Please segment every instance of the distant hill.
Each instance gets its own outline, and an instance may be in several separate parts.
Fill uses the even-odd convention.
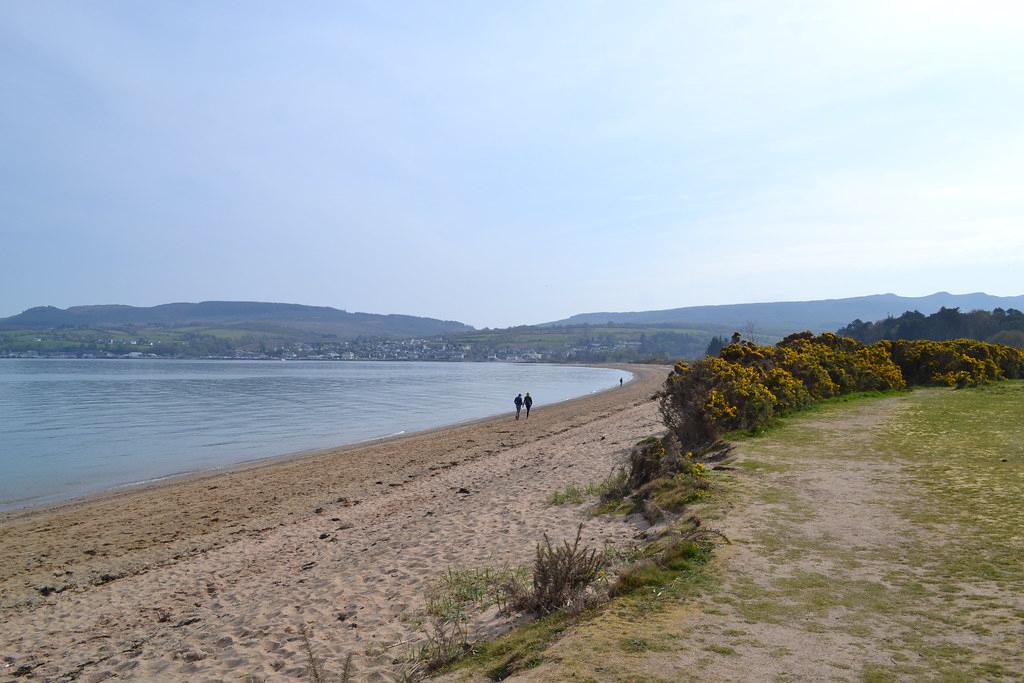
[[[684,327],[727,326],[740,331],[753,327],[757,333],[784,335],[794,331],[809,330],[817,332],[839,329],[856,319],[873,321],[915,310],[925,314],[937,312],[941,308],[958,308],[963,311],[1017,308],[1024,308],[1024,296],[1002,297],[979,293],[956,295],[944,291],[922,297],[903,297],[891,293],[840,299],[685,307],[673,309],[637,312],[609,312],[578,314],[543,326],[604,325],[610,322],[621,325],[668,325]]]
[[[77,306],[64,309],[49,306],[32,308],[14,316],[0,319],[0,329],[43,329],[65,327],[82,327],[163,326],[177,328],[189,326],[218,326],[268,332],[299,331],[333,335],[341,338],[368,337],[423,337],[471,331],[475,328],[459,322],[404,315],[384,315],[364,313],[352,313],[333,308],[280,303],[208,301],[197,303],[172,303],[149,307],[118,305]]]

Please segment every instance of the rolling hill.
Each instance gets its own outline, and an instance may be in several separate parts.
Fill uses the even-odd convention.
[[[198,303],[172,303],[149,307],[118,305],[77,306],[64,309],[49,306],[32,308],[14,316],[0,319],[0,329],[41,329],[65,327],[93,327],[97,328],[155,326],[178,328],[193,326],[231,328],[270,333],[304,332],[345,338],[366,337],[425,337],[471,331],[475,328],[459,322],[404,315],[385,315],[349,312],[333,308],[292,304],[252,302],[207,301]]]
[[[579,314],[563,320],[545,323],[544,327],[584,325],[661,325],[687,327],[725,326],[740,330],[752,328],[760,333],[782,335],[801,330],[822,331],[835,330],[855,320],[873,321],[915,310],[925,314],[934,313],[942,307],[959,308],[963,311],[1000,308],[1024,308],[1024,296],[1002,297],[979,293],[956,295],[944,291],[922,297],[903,297],[892,293],[840,299],[699,306],[636,312],[604,312]]]

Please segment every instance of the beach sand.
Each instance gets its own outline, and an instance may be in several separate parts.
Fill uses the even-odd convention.
[[[633,442],[662,429],[652,397],[669,370],[664,366],[626,366],[636,378],[621,388],[550,406],[538,403],[528,421],[505,416],[407,436],[166,481],[40,509],[0,515],[0,672],[5,680],[62,680],[216,681],[307,679],[308,660],[301,629],[328,672],[338,673],[350,653],[358,680],[395,680],[402,657],[416,645],[426,589],[448,569],[528,565],[542,533],[557,539],[572,537],[578,523],[585,520],[584,539],[590,545],[631,543],[638,527],[620,518],[589,518],[582,506],[547,504],[552,492],[601,480],[622,462]]]

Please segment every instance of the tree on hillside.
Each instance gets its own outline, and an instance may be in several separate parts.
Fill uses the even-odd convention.
[[[979,310],[963,313],[957,308],[943,308],[928,317],[917,311],[908,311],[897,317],[891,317],[872,323],[867,323],[857,319],[838,331],[841,335],[851,337],[864,343],[872,343],[882,340],[894,340],[901,339],[914,340],[923,339],[936,341],[966,338],[1005,343],[997,341],[996,336],[1005,333],[1019,332],[1024,333],[1024,313],[1015,309],[996,308],[991,312]],[[1009,340],[1016,340],[1018,335],[1011,334],[1000,337]]]
[[[707,356],[718,356],[723,348],[729,343],[728,340],[723,337],[717,335],[712,338],[707,347],[705,354]]]
[[[1018,348],[1024,349],[1024,331],[1020,330],[1003,330],[993,335],[987,340],[993,343],[1001,344]]]

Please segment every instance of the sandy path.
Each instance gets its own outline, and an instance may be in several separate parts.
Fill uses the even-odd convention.
[[[732,477],[725,516],[710,523],[726,532],[734,544],[720,548],[713,566],[714,584],[697,598],[655,612],[627,626],[629,642],[614,627],[615,614],[600,617],[569,634],[545,653],[545,664],[512,678],[525,681],[578,680],[625,681],[782,681],[1024,680],[1024,541],[1012,531],[1017,512],[998,508],[992,527],[1010,526],[1001,545],[982,543],[977,557],[960,549],[977,532],[957,526],[946,497],[933,493],[948,488],[932,474],[944,459],[979,457],[977,450],[957,453],[957,429],[969,431],[964,417],[950,429],[950,412],[934,416],[926,433],[912,421],[924,413],[923,402],[945,400],[938,390],[921,390],[908,395],[828,408],[820,414],[797,417],[767,437],[740,443],[741,466]],[[1007,437],[1008,449],[985,454],[985,466],[1013,477],[1008,463],[1024,455],[1019,440]],[[908,441],[934,440],[920,455],[908,456]],[[1019,437],[1020,424],[1004,421],[1000,423]]]
[[[351,652],[361,680],[390,680],[403,647],[387,648],[415,636],[414,619],[426,586],[447,568],[527,563],[542,532],[568,537],[583,514],[577,507],[548,505],[545,500],[555,490],[604,478],[631,443],[659,429],[655,404],[648,398],[668,370],[639,366],[637,380],[622,389],[536,411],[528,422],[502,418],[356,448],[340,449],[280,463],[194,479],[3,519],[3,610],[0,645],[7,676],[20,672],[37,680],[239,680],[249,675],[270,680],[305,677],[306,661],[297,628],[311,626],[313,648],[334,671]],[[591,544],[630,540],[636,529],[620,520],[588,521],[585,536]]]

